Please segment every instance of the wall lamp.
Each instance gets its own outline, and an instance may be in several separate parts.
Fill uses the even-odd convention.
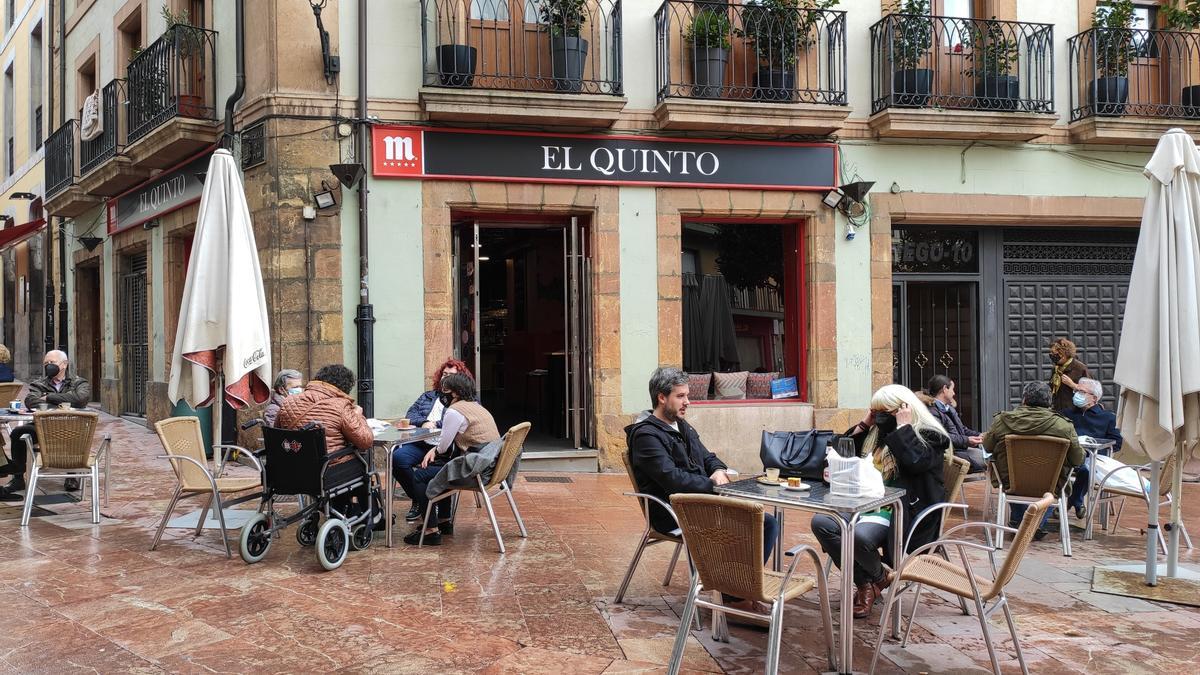
[[[14,217],[10,215],[4,214],[0,216],[0,223],[3,223],[3,227],[7,227],[12,225],[14,221]]]
[[[865,199],[874,183],[873,181],[859,181],[828,190],[822,201],[827,207],[838,210],[850,218],[858,218],[866,213]]]
[[[9,195],[9,199],[35,200],[39,197],[36,194],[28,192],[18,191]]]
[[[86,248],[88,252],[92,252],[103,242],[103,238],[92,236],[83,236],[78,238],[78,241]]]
[[[327,209],[336,206],[336,200],[330,186],[324,181],[321,182],[321,191],[315,192],[313,196],[318,209]]]

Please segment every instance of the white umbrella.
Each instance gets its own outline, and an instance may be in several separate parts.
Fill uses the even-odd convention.
[[[222,388],[224,399],[235,409],[253,403],[262,403],[269,397],[271,376],[270,332],[257,248],[242,183],[235,163],[228,150],[220,149],[213,154],[206,177],[180,310],[171,368],[168,394],[172,403],[184,398],[193,408],[212,404]],[[216,405],[214,416],[218,430],[221,405]]]
[[[1150,180],[1127,299],[1114,379],[1122,388],[1116,416],[1126,442],[1153,459],[1151,503],[1157,500],[1161,461],[1175,453],[1180,454],[1173,475],[1171,521],[1167,575],[1177,575],[1182,466],[1200,437],[1200,155],[1192,138],[1180,129],[1170,129],[1161,139],[1144,172]],[[1157,508],[1151,508],[1148,529],[1146,583],[1156,584],[1157,536]]]

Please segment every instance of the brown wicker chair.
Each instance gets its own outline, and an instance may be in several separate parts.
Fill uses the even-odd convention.
[[[903,636],[901,647],[905,647],[918,609],[921,590],[926,585],[962,598],[974,601],[993,670],[998,675],[1001,671],[990,633],[989,618],[997,609],[1002,610],[1012,638],[1016,655],[1024,675],[1028,675],[1028,669],[1024,659],[1011,610],[1004,589],[1014,576],[1045,513],[1057,500],[1051,493],[1045,493],[1041,498],[1029,505],[1018,530],[989,522],[968,522],[949,529],[937,540],[915,550],[900,563],[886,601],[880,624],[881,628],[870,669],[874,673],[892,610],[902,611],[900,600],[907,589],[916,588],[913,610]],[[955,538],[955,534],[972,528],[982,528],[986,532],[1008,532],[1014,534],[1014,541],[1002,565],[997,567],[994,550],[991,546]],[[987,552],[992,572],[991,580],[976,575],[967,555],[967,548]],[[955,550],[961,563],[951,562],[934,551]]]
[[[110,438],[106,435],[95,452],[92,448],[99,417],[97,412],[59,409],[35,412],[33,416],[37,439],[37,452],[30,446],[28,451],[33,460],[21,521],[21,527],[27,526],[32,512],[38,481],[43,478],[74,478],[91,480],[92,523],[100,523],[100,466],[103,461],[105,478],[104,495],[107,502],[108,487]],[[26,444],[32,445],[27,437]]]
[[[830,670],[836,669],[832,628],[832,617],[825,574],[817,553],[811,546],[800,544],[785,553],[792,559],[785,574],[769,571],[763,567],[763,505],[746,500],[703,494],[674,494],[670,500],[679,521],[691,564],[691,581],[668,669],[669,675],[676,675],[681,667],[685,645],[697,606],[752,619],[768,619],[770,624],[766,673],[773,674],[778,671],[785,602],[818,588],[825,632]],[[772,613],[768,616],[732,608],[700,599],[702,589],[770,604]],[[816,577],[793,576],[801,553],[807,554],[812,563]]]
[[[1055,489],[1070,446],[1070,440],[1061,437],[1040,435],[1034,436],[1008,435],[1002,440],[1006,445],[1009,484],[1006,488],[998,491],[998,506],[996,516],[996,524],[1006,525],[1010,504],[1031,504],[1040,500],[1041,495],[1058,493],[1056,506],[1059,511],[1059,526],[1063,555],[1067,557],[1072,556],[1067,509],[1070,481],[1066,482],[1061,491]],[[997,531],[996,547],[1003,548],[1004,531]]]
[[[504,436],[503,444],[496,459],[491,478],[485,485],[481,476],[476,476],[476,485],[466,486],[452,486],[445,492],[430,500],[426,509],[418,547],[423,546],[424,534],[429,525],[430,516],[436,503],[442,500],[454,497],[461,491],[473,492],[482,497],[501,553],[505,553],[505,547],[493,506],[492,499],[502,493],[505,495],[519,527],[521,537],[527,537],[527,532],[512,493],[512,486],[507,482],[508,475],[519,459],[532,423],[524,422],[510,428]]]
[[[665,576],[661,585],[668,586],[683,548],[682,532],[677,528],[667,533],[660,533],[652,528],[649,513],[651,501],[658,503],[675,519],[674,513],[670,505],[652,495],[639,492],[628,454],[622,456],[622,462],[634,491],[623,494],[637,498],[645,524],[645,528],[615,599],[616,604],[622,603],[628,586],[644,552],[648,547],[662,543],[674,543],[675,548]]]
[[[262,467],[252,453],[238,446],[214,445],[214,450],[221,449],[215,469],[210,471],[204,448],[199,419],[191,415],[165,419],[155,423],[155,430],[167,454],[158,457],[169,461],[176,475],[177,483],[152,542],[151,551],[156,549],[172,513],[180,500],[196,496],[207,497],[206,505],[200,512],[194,536],[200,536],[210,510],[215,510],[228,558],[232,556],[224,515],[224,508],[260,498]],[[239,459],[245,458],[259,470],[253,478],[222,478],[229,450],[239,450]],[[230,500],[223,495],[238,495]]]
[[[18,400],[19,395],[26,385],[22,382],[10,382],[0,383],[0,405],[7,406],[11,401]]]
[[[1156,500],[1147,492],[1128,490],[1107,484],[1110,478],[1131,471],[1135,473],[1143,483],[1149,479],[1153,464],[1137,465],[1126,465],[1115,469],[1101,476],[1093,475],[1089,477],[1093,482],[1091,502],[1088,506],[1087,521],[1084,539],[1092,539],[1093,523],[1099,512],[1098,506],[1103,502],[1106,508],[1114,501],[1120,501],[1114,519],[1110,522],[1108,533],[1115,533],[1123,510],[1126,498],[1140,499],[1146,503],[1147,509],[1170,506],[1172,501],[1171,490],[1175,463],[1178,459],[1178,455],[1174,452],[1162,462],[1159,474],[1159,493]],[[1193,550],[1193,544],[1182,520],[1179,525],[1188,550]],[[1168,553],[1162,526],[1156,530],[1158,540],[1164,554]]]

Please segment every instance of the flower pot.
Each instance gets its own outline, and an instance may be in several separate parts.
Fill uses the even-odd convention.
[[[767,67],[760,67],[754,78],[754,86],[753,99],[760,101],[778,101],[783,102],[792,100],[795,92],[795,71],[791,68],[784,69]]]
[[[696,84],[693,88],[693,96],[697,98],[720,98],[723,94],[726,68],[728,63],[728,50],[723,48],[693,47],[694,80]]]
[[[552,69],[555,90],[562,92],[578,92],[582,90],[582,81],[588,46],[587,40],[577,37],[551,37]]]
[[[1185,117],[1193,118],[1200,117],[1200,85],[1186,86],[1182,91],[1182,104],[1184,108],[1183,112]]]
[[[1119,116],[1124,114],[1129,94],[1129,82],[1127,77],[1121,76],[1110,76],[1096,79],[1091,82],[1088,91],[1089,104],[1093,106],[1096,115],[1103,116]]]
[[[180,94],[177,98],[177,112],[179,116],[190,118],[205,118],[207,111],[202,96],[187,94]]]
[[[1009,75],[989,76],[978,77],[975,87],[975,105],[978,109],[987,110],[1010,111],[1018,109],[1020,96],[1020,83],[1018,77]]]
[[[476,67],[477,49],[466,45],[451,44],[436,46],[436,56],[440,85],[447,87],[471,87]]]
[[[924,107],[928,104],[932,88],[932,81],[933,73],[931,69],[904,69],[893,71],[893,105],[899,107]]]

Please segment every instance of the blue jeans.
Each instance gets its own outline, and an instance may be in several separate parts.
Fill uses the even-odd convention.
[[[764,540],[763,544],[764,554],[764,564],[769,560],[777,542],[779,534],[779,524],[777,519],[771,514],[764,514],[763,531]],[[722,594],[723,602],[736,602],[742,599],[732,596]]]
[[[1077,508],[1083,505],[1083,500],[1089,484],[1090,478],[1090,472],[1086,466],[1082,465],[1074,469],[1075,480],[1070,497],[1067,505],[1072,508]]]
[[[413,470],[423,459],[426,453],[434,447],[421,443],[410,443],[396,447],[393,451],[393,476],[400,485],[405,494],[411,499],[416,500],[414,485]]]
[[[1028,508],[1028,504],[1018,504],[1014,503],[1009,506],[1010,513],[1009,524],[1010,527],[1019,528],[1022,520]],[[1040,530],[1045,528],[1050,515],[1057,507],[1058,502],[1055,500],[1047,510],[1039,526]]]

